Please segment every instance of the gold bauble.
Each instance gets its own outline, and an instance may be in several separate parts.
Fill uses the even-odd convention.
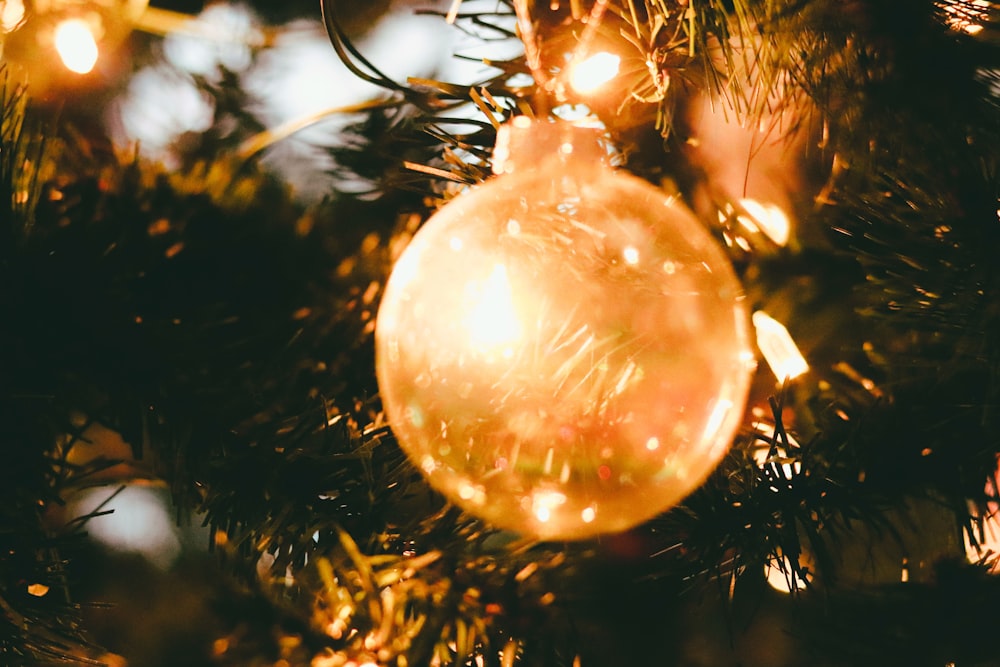
[[[545,539],[577,539],[628,529],[675,505],[702,482],[726,452],[743,415],[753,361],[741,288],[724,253],[692,214],[649,183],[609,168],[597,131],[560,123],[532,122],[522,116],[502,128],[493,160],[498,176],[449,202],[424,225],[398,260],[385,291],[376,326],[376,368],[384,408],[401,445],[432,486],[462,508],[500,528]]]

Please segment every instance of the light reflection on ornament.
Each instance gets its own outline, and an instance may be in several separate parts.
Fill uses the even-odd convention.
[[[58,24],[54,33],[54,43],[57,51],[65,66],[71,71],[81,74],[86,74],[92,70],[98,59],[98,46],[90,24],[82,19],[67,19]]]
[[[566,503],[567,499],[566,495],[558,491],[550,490],[543,490],[535,492],[532,496],[531,509],[538,521],[544,523],[550,520],[553,511]]]
[[[809,366],[785,326],[762,311],[756,311],[751,318],[756,330],[757,344],[764,358],[779,381],[791,380],[809,371]]]
[[[506,270],[503,264],[496,264],[487,278],[481,283],[471,281],[467,283],[465,293],[469,307],[465,323],[469,333],[471,344],[483,352],[490,350],[500,350],[503,357],[508,358],[514,355],[513,346],[521,336],[521,326],[514,307],[513,296]]]
[[[493,155],[497,177],[453,199],[422,227],[400,258],[384,292],[376,327],[376,366],[383,405],[399,443],[435,488],[461,507],[501,528],[544,539],[576,539],[625,530],[673,506],[703,481],[726,450],[742,417],[753,361],[741,289],[725,255],[696,218],[649,183],[611,170],[598,131],[559,123],[534,123],[523,117],[500,130],[510,149],[501,141]]]
[[[619,72],[621,58],[617,55],[605,52],[598,52],[572,65],[570,73],[570,86],[578,93],[585,94],[594,92],[613,79]]]

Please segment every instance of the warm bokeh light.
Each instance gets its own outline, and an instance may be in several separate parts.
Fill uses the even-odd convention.
[[[809,366],[785,326],[762,311],[756,311],[751,318],[756,330],[756,337],[758,348],[774,374],[781,381],[793,379],[809,371]]]
[[[605,52],[598,52],[571,66],[570,79],[570,86],[577,92],[583,94],[594,92],[606,83],[613,79],[618,74],[621,60],[619,56]]]
[[[55,28],[54,41],[56,49],[65,66],[71,71],[81,74],[86,74],[92,70],[98,60],[98,46],[90,24],[86,21],[81,19],[68,19],[63,21]]]
[[[28,585],[27,590],[29,594],[38,597],[43,597],[48,593],[50,589],[47,585],[39,583],[36,583]]]
[[[179,30],[168,32],[163,40],[163,51],[165,59],[176,68],[189,73],[214,79],[219,77],[223,68],[231,72],[244,72],[252,65],[252,48],[259,48],[264,42],[263,30],[258,17],[250,8],[241,4],[215,3],[208,5],[197,17],[189,17]]]
[[[92,488],[83,491],[69,502],[69,514],[75,517],[83,517],[93,513],[102,513],[87,519],[82,529],[94,540],[113,550],[141,554],[157,566],[165,568],[174,562],[182,549],[177,527],[168,507],[169,492],[164,488],[154,486],[133,484],[125,487],[109,486]]]
[[[984,27],[982,23],[988,21],[992,3],[988,0],[945,0],[937,4],[946,12],[949,27],[955,30],[962,31],[970,35],[975,35],[983,31]]]

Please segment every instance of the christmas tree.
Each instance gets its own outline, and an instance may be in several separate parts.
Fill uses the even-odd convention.
[[[1000,247],[1000,43],[996,4],[980,0],[732,0],[514,0],[258,6],[251,21],[228,5],[153,7],[124,2],[0,0],[0,226],[0,412],[0,664],[413,666],[432,665],[956,665],[999,665],[990,621],[996,594],[1000,311],[995,253]],[[263,103],[257,86],[333,87],[305,47],[303,17],[323,26],[325,47],[365,89],[364,95],[282,119]],[[373,56],[375,27],[405,15],[437,30],[422,45],[396,36],[393,72]],[[141,88],[161,95],[128,121],[124,110]],[[138,533],[101,543],[108,525],[124,518]],[[173,127],[170,141],[136,140],[155,124]],[[332,121],[335,129],[317,149],[307,132]],[[166,501],[173,523],[154,536]],[[188,102],[201,114],[180,123]]]

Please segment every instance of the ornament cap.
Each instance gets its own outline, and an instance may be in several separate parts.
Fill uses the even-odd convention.
[[[514,173],[518,171],[539,169],[542,164],[554,161],[565,164],[571,160],[575,162],[585,160],[590,162],[607,164],[608,149],[604,141],[603,131],[597,127],[580,125],[565,121],[536,120],[526,116],[518,116],[498,129],[493,155],[493,172],[497,175]]]

